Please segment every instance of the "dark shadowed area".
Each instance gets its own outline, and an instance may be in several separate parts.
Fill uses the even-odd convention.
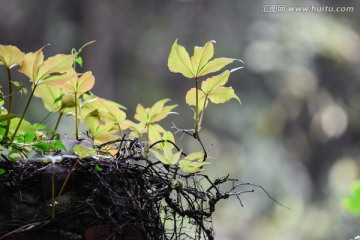
[[[96,79],[94,94],[120,103],[128,108],[127,115],[131,120],[138,102],[147,107],[159,100],[168,97],[180,106],[175,110],[181,115],[171,115],[168,126],[174,121],[178,127],[192,128],[192,112],[185,102],[185,93],[193,86],[193,82],[179,74],[172,74],[167,67],[167,60],[170,49],[175,40],[190,50],[195,46],[201,46],[209,40],[216,40],[215,57],[222,56],[241,59],[245,62],[245,68],[232,73],[228,85],[232,86],[243,102],[240,106],[235,100],[222,106],[210,105],[204,117],[202,138],[212,158],[212,162],[204,171],[215,178],[227,174],[242,181],[261,185],[278,201],[292,209],[288,210],[271,200],[259,189],[255,189],[255,193],[242,195],[243,208],[236,198],[225,201],[218,207],[214,219],[216,239],[233,240],[274,239],[278,240],[329,239],[350,239],[360,233],[360,218],[350,214],[343,209],[341,203],[342,198],[348,195],[352,184],[360,175],[360,37],[360,2],[355,0],[338,1],[292,0],[217,0],[156,0],[152,1],[108,0],[99,1],[93,0],[0,0],[0,44],[17,46],[24,52],[35,51],[49,43],[44,52],[47,57],[59,52],[66,53],[92,40],[97,41],[83,50],[84,63],[83,72],[91,69]],[[41,121],[47,113],[39,100],[32,104],[27,116],[30,121]],[[22,111],[28,96],[24,96],[16,103],[15,110]],[[6,81],[6,72],[0,68],[0,82]],[[62,126],[61,131],[70,133],[73,128],[67,129],[70,122]],[[47,119],[45,123],[54,124],[56,116]],[[191,149],[191,145],[184,142],[184,148]],[[22,75],[14,76],[25,81]],[[294,5],[305,7],[293,9]],[[238,62],[231,67],[238,67]]]

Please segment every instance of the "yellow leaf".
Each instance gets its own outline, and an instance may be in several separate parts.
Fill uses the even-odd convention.
[[[24,53],[20,51],[17,47],[9,45],[5,46],[6,45],[0,45],[0,65],[2,64],[6,66],[9,70],[10,69],[17,65],[20,65],[25,55]]]
[[[191,61],[191,60],[188,53],[184,47],[180,45],[177,44],[177,40],[176,40],[173,45],[170,52],[168,60],[168,66],[170,71],[183,74],[184,76],[188,78],[192,78],[195,76]]]

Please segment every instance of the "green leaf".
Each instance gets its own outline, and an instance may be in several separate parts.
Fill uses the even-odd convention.
[[[173,45],[170,52],[168,60],[168,66],[170,71],[177,73],[182,73],[185,77],[189,78],[193,78],[194,76],[194,71],[192,65],[191,60],[188,53],[184,47],[180,45],[177,44],[177,40],[176,40]]]
[[[97,172],[99,172],[103,170],[98,164],[96,164],[94,170]]]
[[[66,147],[61,140],[56,140],[51,144],[54,149],[61,149],[66,151],[67,150]]]
[[[91,149],[83,146],[79,144],[77,144],[73,149],[74,152],[81,158],[86,158],[94,156],[96,153],[96,149]]]
[[[5,169],[0,168],[0,175],[2,175],[7,171]]]
[[[20,65],[25,55],[24,53],[20,51],[17,47],[9,45],[5,46],[6,45],[0,45],[0,65],[4,65],[9,69],[10,69],[17,65]]]
[[[36,132],[32,131],[28,131],[24,136],[24,141],[25,143],[29,143],[33,142],[36,137]]]
[[[83,60],[81,56],[79,56],[76,58],[76,62],[81,68],[83,65]]]
[[[51,147],[51,144],[46,142],[41,142],[37,143],[32,145],[32,146],[37,148],[45,152],[48,152],[50,147]]]
[[[354,214],[360,215],[360,181],[357,181],[352,187],[352,191],[351,195],[347,197],[342,200],[342,203],[345,209]]]

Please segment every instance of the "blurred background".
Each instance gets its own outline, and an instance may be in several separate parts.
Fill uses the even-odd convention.
[[[262,185],[274,198],[293,210],[279,206],[271,200],[259,189],[255,188],[255,193],[241,195],[242,207],[236,198],[223,201],[218,207],[214,217],[216,239],[227,240],[274,239],[278,240],[331,239],[348,240],[360,233],[360,218],[347,213],[341,206],[341,199],[349,194],[352,183],[359,178],[360,139],[360,15],[360,2],[355,0],[340,1],[244,0],[163,0],[143,1],[121,0],[31,0],[0,0],[0,44],[17,46],[24,52],[35,51],[48,43],[52,44],[45,48],[45,55],[50,56],[56,53],[67,53],[94,39],[96,43],[83,50],[84,66],[81,71],[91,70],[96,77],[95,94],[118,102],[126,106],[128,117],[132,119],[137,102],[147,107],[158,100],[168,97],[180,106],[176,110],[182,115],[172,115],[166,124],[171,127],[171,120],[180,128],[193,128],[192,111],[186,106],[184,96],[194,83],[179,74],[171,74],[167,67],[167,59],[171,46],[176,39],[192,53],[194,46],[202,46],[207,40],[216,40],[215,57],[229,57],[242,59],[245,63],[245,68],[232,74],[228,84],[233,87],[244,104],[240,105],[235,101],[221,106],[210,105],[206,111],[203,126],[202,138],[212,157],[212,164],[206,167],[205,172],[214,178],[229,175],[242,181]],[[34,101],[28,115],[28,121],[40,121],[47,114],[40,101]],[[291,12],[291,6],[320,7],[311,12]],[[340,12],[327,12],[325,7],[354,7]],[[16,104],[15,109],[22,111],[27,96],[23,96]],[[198,147],[183,139],[181,143],[187,149]],[[6,81],[5,70],[0,68],[0,82]],[[15,74],[15,80],[27,80]],[[72,131],[65,128],[65,123],[60,131]],[[46,121],[53,125],[51,118]]]

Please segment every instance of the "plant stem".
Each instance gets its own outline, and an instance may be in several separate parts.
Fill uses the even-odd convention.
[[[60,111],[59,116],[56,123],[54,130],[55,130],[55,133],[51,138],[52,141],[56,135],[57,130],[61,120],[64,113],[63,111]]]
[[[75,98],[75,123],[76,127],[75,125],[76,134],[75,132],[76,135],[76,137],[75,135],[76,139],[79,139],[78,132],[78,110],[77,112],[78,108],[78,105],[77,92],[74,93],[75,95],[74,94]]]
[[[198,111],[199,107],[198,104],[199,106],[198,100],[199,102],[198,95],[198,77],[195,77],[195,81],[196,95],[196,101],[195,105],[196,103],[195,109],[196,113],[195,111],[195,130],[194,137],[197,138],[198,138],[199,134],[199,128],[198,130],[199,126],[198,120],[199,116],[197,115],[199,115]]]
[[[52,198],[52,219],[54,219],[55,215],[55,177],[54,164],[52,161],[51,165],[52,173],[51,177],[51,181],[52,191],[51,190]]]
[[[12,86],[11,79],[11,73],[9,68],[5,68],[7,69],[8,79],[9,88],[8,86],[9,95],[9,101],[8,114],[12,114],[13,108]],[[7,122],[6,130],[3,139],[4,139],[8,136],[10,124],[11,123],[11,119],[10,118]]]
[[[146,153],[145,158],[147,159],[148,158],[149,148],[149,132],[150,124],[147,124],[147,128],[146,139]]]
[[[35,84],[34,83],[34,87],[30,95],[24,110],[22,114],[19,122],[14,132],[9,144],[11,144],[14,140],[17,133],[20,127],[25,115],[27,111],[33,96],[37,86],[39,85]]]

